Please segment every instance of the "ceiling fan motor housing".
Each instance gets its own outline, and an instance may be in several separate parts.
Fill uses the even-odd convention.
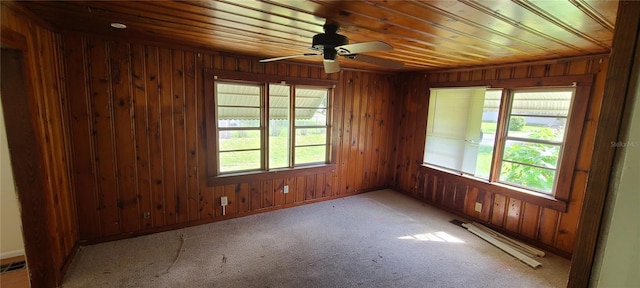
[[[335,47],[349,44],[348,38],[344,36],[339,34],[324,33],[322,34],[318,34],[313,37],[312,45],[312,49],[322,51],[325,60],[335,60],[337,55]]]

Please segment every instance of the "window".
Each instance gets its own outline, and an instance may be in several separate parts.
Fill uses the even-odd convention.
[[[559,186],[563,160],[574,161],[576,159],[562,159],[568,139],[568,126],[571,115],[576,92],[576,87],[521,89],[491,89],[473,87],[471,88],[448,88],[432,89],[430,95],[424,163],[456,173],[536,193],[553,196],[561,189],[562,199],[568,194],[571,176],[565,178],[564,182]],[[571,168],[564,173],[573,173]],[[580,139],[570,139],[575,142]]]
[[[233,174],[287,169],[296,167],[329,163],[330,148],[329,107],[332,88],[301,85],[240,82],[225,80],[214,80],[213,88],[215,123],[210,129],[214,129],[217,136],[212,150],[217,151],[214,162],[215,175]]]
[[[499,179],[502,182],[548,194],[552,194],[557,177],[558,166],[566,134],[565,129],[575,89],[517,90],[512,91],[508,117],[507,133],[504,138],[504,145],[500,168]]]

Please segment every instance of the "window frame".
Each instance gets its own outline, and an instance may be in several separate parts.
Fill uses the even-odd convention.
[[[268,75],[212,69],[204,69],[203,78],[204,90],[204,109],[203,113],[205,134],[207,165],[207,182],[209,186],[233,184],[278,178],[302,176],[311,174],[331,172],[335,170],[333,140],[335,126],[332,122],[333,114],[333,100],[337,91],[337,81],[320,79],[313,79]],[[328,88],[327,103],[327,116],[326,123],[327,137],[326,142],[325,163],[314,163],[294,165],[294,147],[295,135],[291,135],[289,167],[267,170],[268,162],[269,137],[268,133],[269,117],[269,84],[282,84],[291,85],[290,110],[295,110],[295,88]],[[261,86],[261,116],[259,129],[261,133],[261,168],[257,170],[236,171],[220,173],[219,168],[219,132],[217,120],[217,98],[215,94],[215,86],[218,81],[228,83],[248,84]],[[290,114],[289,128],[295,127],[295,111]],[[290,133],[296,132],[290,129]]]
[[[499,111],[490,176],[488,180],[456,172],[423,162],[422,167],[448,174],[458,176],[461,181],[471,184],[483,189],[525,201],[537,205],[559,211],[566,212],[567,206],[576,172],[575,168],[578,161],[578,154],[582,138],[582,133],[588,104],[590,99],[594,75],[577,75],[573,76],[543,77],[512,80],[502,80],[434,83],[428,88],[458,88],[484,86],[492,89],[496,88],[503,89]],[[495,161],[502,159],[508,130],[508,118],[510,114],[512,91],[551,89],[573,87],[575,91],[567,120],[565,139],[560,154],[553,194],[548,194],[504,183],[499,181],[499,176],[501,161]],[[424,157],[424,149],[421,156]]]

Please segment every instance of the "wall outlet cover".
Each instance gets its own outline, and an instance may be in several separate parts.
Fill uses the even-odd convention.
[[[482,203],[478,202],[476,202],[475,205],[475,211],[477,212],[481,212],[482,210]]]

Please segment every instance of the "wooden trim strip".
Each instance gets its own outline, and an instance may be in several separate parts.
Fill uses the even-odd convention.
[[[336,86],[339,82],[335,80],[317,79],[312,79],[300,77],[282,76],[276,75],[262,74],[243,72],[232,71],[213,69],[205,69],[205,75],[209,77],[214,76],[221,80],[234,80],[266,83],[281,83],[283,80],[287,84],[302,85],[306,85],[320,87],[327,87],[332,88]]]
[[[271,180],[278,178],[287,178],[319,174],[321,173],[334,172],[336,167],[336,164],[326,164],[328,165],[308,166],[298,167],[294,168],[270,171],[264,171],[250,172],[239,174],[229,174],[209,177],[207,182],[209,186],[214,186],[232,184],[245,183],[257,181]]]

